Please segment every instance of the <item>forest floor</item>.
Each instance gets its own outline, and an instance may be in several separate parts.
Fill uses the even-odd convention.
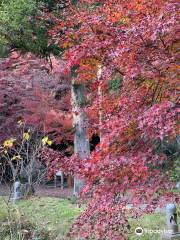
[[[55,189],[54,185],[50,184],[52,185],[41,185],[36,189],[35,196],[40,197],[49,197],[66,198],[71,197],[73,192],[73,189],[71,188],[64,187],[64,189],[59,188],[61,187],[56,187]],[[0,196],[9,196],[10,192],[10,186],[8,185],[0,185]]]
[[[66,240],[66,234],[77,216],[85,209],[85,205],[79,208],[79,205],[72,196],[72,188],[66,188],[62,189],[59,187],[55,188],[54,185],[46,186],[40,186],[37,190],[35,196],[32,197],[26,200],[19,200],[16,204],[8,203],[9,187],[0,185],[0,240],[28,240],[32,239],[41,240]],[[154,214],[149,214],[137,219],[129,219],[130,227],[131,227],[128,236],[128,240],[160,240],[160,235],[158,231],[163,231],[166,227],[166,220],[164,211],[161,208],[160,211]],[[144,231],[143,236],[137,236],[135,233],[135,228],[141,227]],[[178,217],[180,221],[180,207],[178,210]],[[10,239],[9,232],[14,235]],[[26,234],[22,236],[16,234]]]
[[[7,205],[2,196],[0,199],[0,237],[7,232],[7,227],[13,232],[15,228],[16,234],[20,232],[28,236],[28,232],[32,231],[31,232],[31,237],[29,238],[22,238],[14,236],[13,240],[19,239],[23,239],[54,240],[64,240],[67,238],[65,236],[74,220],[85,208],[85,206],[80,208],[77,204],[70,199],[55,198],[45,197],[33,197],[27,200],[22,200],[14,204],[11,203]],[[162,213],[155,213],[157,214],[146,215],[143,217],[136,219],[129,219],[130,224],[131,228],[128,237],[129,240],[135,240],[139,239],[144,240],[160,240],[160,234],[153,231],[158,230],[165,230],[165,215]],[[135,234],[135,230],[138,226],[144,229],[144,234],[139,237]],[[0,240],[8,240],[11,238],[0,238]],[[33,233],[35,237],[37,238],[32,238]]]
[[[61,240],[65,239],[66,234],[70,226],[73,222],[76,217],[82,212],[83,208],[78,208],[77,204],[67,199],[45,197],[41,198],[37,197],[33,197],[27,200],[22,200],[14,204],[7,202],[7,198],[1,197],[0,200],[0,240],[7,240],[11,239],[9,236],[11,231],[13,236],[12,238],[13,240],[20,239],[27,240],[31,239],[44,240]],[[27,239],[25,235],[19,237],[19,234],[23,235],[23,234],[27,235]]]

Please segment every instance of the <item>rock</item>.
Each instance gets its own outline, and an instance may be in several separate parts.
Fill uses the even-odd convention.
[[[10,198],[13,202],[15,202],[19,200],[28,197],[26,196],[30,196],[34,194],[35,192],[34,187],[31,185],[27,183],[23,184],[18,181],[16,181],[13,186]]]
[[[161,240],[180,240],[180,233],[173,234],[169,233],[166,233],[161,235]]]
[[[176,186],[176,189],[180,190],[180,181],[178,183],[177,181],[175,188]]]
[[[13,186],[10,199],[14,202],[16,202],[18,200],[22,198],[21,190],[20,189],[21,183],[18,181],[16,181]]]

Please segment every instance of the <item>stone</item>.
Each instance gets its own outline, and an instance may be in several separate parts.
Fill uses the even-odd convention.
[[[166,207],[166,215],[167,229],[171,231],[173,233],[179,232],[178,231],[177,219],[176,206],[173,204],[168,204]]]
[[[169,233],[165,233],[161,235],[161,240],[180,240],[180,231],[179,233],[175,233],[173,234]]]
[[[21,199],[25,198],[34,194],[35,192],[34,187],[31,185],[27,183],[23,184],[19,181],[16,181],[13,186],[10,198],[11,200],[11,201],[15,202]]]
[[[16,181],[13,186],[11,194],[11,199],[10,197],[11,201],[15,202],[20,199],[22,198],[21,189],[20,191],[21,183],[18,181]]]
[[[166,218],[167,228],[166,232],[162,233],[161,236],[161,240],[180,240],[180,232],[178,230],[177,217],[176,206],[174,204],[170,203],[171,204],[167,204],[166,209]]]
[[[177,181],[175,188],[176,186],[176,189],[180,190],[180,181],[178,183]]]

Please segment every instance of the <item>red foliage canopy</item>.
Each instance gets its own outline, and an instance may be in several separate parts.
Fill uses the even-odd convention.
[[[165,156],[157,153],[156,148],[157,143],[167,138],[172,139],[178,135],[177,117],[178,109],[177,81],[178,41],[178,2],[173,0],[134,0],[130,1],[118,0],[106,0],[102,1],[88,0],[80,0],[76,5],[70,4],[62,12],[59,18],[52,18],[58,24],[49,33],[54,41],[64,50],[64,58],[67,66],[64,70],[64,74],[68,74],[72,68],[76,68],[77,83],[85,83],[90,90],[88,94],[89,103],[87,111],[94,121],[90,121],[91,129],[101,132],[101,141],[89,158],[80,160],[77,156],[73,156],[69,159],[65,158],[52,150],[48,150],[43,154],[47,160],[54,159],[52,169],[57,166],[67,171],[75,172],[86,179],[86,185],[84,191],[92,196],[91,200],[87,209],[77,220],[71,230],[69,235],[77,238],[90,239],[112,239],[116,240],[126,239],[125,233],[128,229],[127,215],[127,203],[132,203],[137,207],[145,203],[144,211],[152,211],[158,204],[162,204],[173,196],[169,193],[170,183],[168,178],[162,171],[162,164],[165,160]],[[53,124],[61,118],[62,112],[57,114],[57,106],[46,96],[39,100],[39,104],[43,103],[43,114],[39,116],[40,107],[31,103],[28,107],[33,109],[30,115],[37,110],[36,116],[40,117],[35,122],[43,120],[46,113],[48,123]],[[108,87],[109,81],[117,75],[121,77],[121,86],[118,93],[110,93]],[[24,74],[30,68],[26,63],[19,72]],[[101,76],[97,77],[97,71],[101,65],[102,71]],[[137,216],[137,211],[133,207],[132,215]],[[102,115],[102,121],[98,123],[100,111]],[[60,125],[50,126],[51,131],[58,126]],[[4,80],[4,73],[1,69],[1,74]],[[59,101],[60,107],[65,106]],[[44,96],[41,92],[40,96]]]
[[[0,82],[1,86],[0,91],[1,116],[0,137],[1,141],[13,136],[18,133],[17,124],[18,120],[22,120],[25,121],[26,125],[35,125],[41,131],[51,134],[54,140],[59,144],[64,138],[68,139],[72,139],[71,128],[70,99],[70,82],[66,80],[62,73],[63,63],[51,56],[51,69],[49,63],[45,60],[39,59],[31,54],[22,55],[14,51],[7,59],[2,60],[0,67]]]
[[[178,134],[177,117],[178,110],[177,105],[178,101],[177,90],[177,77],[178,19],[178,2],[169,0],[151,0],[113,1],[109,0],[105,1],[82,0],[75,6],[71,4],[63,13],[62,20],[57,20],[57,26],[50,32],[52,36],[65,51],[64,57],[68,64],[69,69],[78,65],[77,76],[77,82],[85,82],[88,86],[93,84],[91,96],[92,104],[87,110],[99,109],[99,99],[93,101],[92,96],[98,98],[98,87],[100,86],[103,94],[101,109],[103,114],[101,143],[91,155],[89,159],[80,160],[77,156],[63,162],[59,157],[61,167],[78,173],[86,178],[86,186],[83,193],[91,193],[92,199],[87,209],[78,219],[72,229],[70,235],[85,239],[126,239],[122,232],[128,228],[125,207],[129,201],[137,206],[147,203],[145,211],[151,211],[158,204],[164,202],[171,197],[168,190],[170,185],[168,177],[164,175],[161,166],[165,159],[164,155],[157,154],[156,149],[157,142],[165,138],[172,139]],[[120,74],[122,78],[122,84],[119,94],[109,94],[106,83],[116,74]],[[102,74],[98,82],[96,77],[99,64],[102,68]],[[59,38],[59,31],[63,32]],[[98,110],[95,116],[97,121]],[[50,156],[47,150],[46,156]]]

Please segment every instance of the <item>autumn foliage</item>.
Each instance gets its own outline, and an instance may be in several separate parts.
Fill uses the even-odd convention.
[[[85,239],[126,239],[124,234],[128,229],[128,225],[125,211],[127,203],[132,203],[137,207],[146,203],[145,211],[152,211],[158,204],[162,204],[172,197],[169,193],[170,185],[168,178],[161,169],[166,158],[165,154],[157,153],[156,148],[157,144],[165,139],[170,141],[176,137],[178,133],[177,116],[178,112],[177,77],[177,60],[178,37],[177,18],[178,2],[169,0],[135,1],[85,1],[81,0],[75,5],[70,5],[62,14],[63,20],[57,21],[57,25],[50,33],[54,40],[58,41],[59,46],[64,48],[64,57],[67,62],[67,71],[76,65],[76,83],[85,83],[91,90],[88,95],[91,104],[87,105],[88,115],[95,114],[91,127],[98,132],[101,128],[101,141],[89,159],[79,160],[77,156],[68,162],[68,166],[71,171],[75,170],[86,179],[86,186],[83,192],[91,194],[92,198],[88,208],[77,220],[71,230],[70,235]],[[121,80],[119,91],[115,93],[109,93],[108,84],[117,74]],[[103,119],[102,123],[98,130],[98,111],[102,111]],[[102,91],[101,108],[99,106],[99,98],[98,91],[99,85]],[[102,69],[101,78],[96,78],[99,64]],[[137,216],[135,210],[132,216]],[[67,166],[65,161],[62,166]],[[61,35],[58,34],[61,29]]]
[[[178,201],[177,197],[172,196],[169,191],[171,186],[168,176],[163,170],[163,164],[166,160],[166,155],[157,151],[157,145],[163,141],[172,141],[178,134],[178,93],[177,89],[178,79],[178,15],[179,1],[167,0],[134,0],[130,1],[116,0],[97,1],[89,0],[79,0],[76,4],[72,3],[67,4],[66,8],[52,19],[57,23],[49,32],[52,42],[56,43],[64,51],[63,60],[66,64],[63,68],[63,75],[70,81],[70,72],[77,84],[85,84],[87,89],[87,99],[86,108],[89,118],[89,127],[88,131],[89,137],[94,133],[101,135],[101,141],[88,159],[80,159],[76,155],[69,158],[50,149],[44,151],[44,159],[48,162],[51,175],[55,169],[60,168],[67,172],[78,174],[86,180],[86,185],[81,195],[91,197],[88,207],[76,221],[72,227],[68,236],[77,239],[91,239],[102,240],[109,239],[118,240],[127,239],[126,234],[129,229],[127,214],[136,217],[143,212],[137,209],[139,208],[145,212],[152,212],[158,205],[162,205],[167,201],[171,199]],[[49,120],[56,119],[53,115],[53,111],[49,111]],[[127,203],[133,204],[133,210],[127,210]],[[101,73],[97,78],[98,68],[101,68]],[[52,13],[47,13],[48,17],[52,17]],[[100,112],[102,117],[100,122]]]
[[[30,53],[25,55],[23,55],[13,50],[9,57],[3,60],[2,61],[0,67],[0,82],[1,86],[0,91],[0,97],[1,111],[0,115],[1,119],[0,133],[0,140],[2,141],[10,137],[17,135],[19,130],[16,127],[19,120],[25,122],[27,126],[35,126],[42,132],[51,134],[54,140],[54,142],[59,143],[64,139],[72,139],[71,132],[71,127],[70,98],[70,82],[63,78],[61,73],[63,65],[52,56],[50,58],[50,63],[45,59],[40,59]]]

